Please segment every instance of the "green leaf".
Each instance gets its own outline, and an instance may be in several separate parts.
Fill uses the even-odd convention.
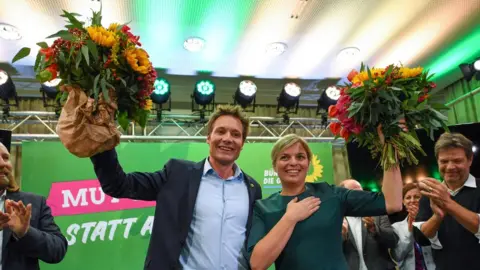
[[[59,37],[63,39],[68,41],[72,41],[74,36],[69,32],[66,30],[61,30],[56,33],[52,35],[47,37],[46,39],[55,38],[55,37]]]
[[[105,78],[102,78],[100,82],[101,87],[104,98],[104,99],[108,104],[110,101],[110,99],[107,87],[106,86],[106,82]]]
[[[49,48],[48,44],[45,42],[40,42],[35,44],[37,44],[37,45],[43,49],[45,49]]]
[[[363,62],[361,63],[360,72],[363,72],[365,68],[365,66]]]
[[[124,131],[126,131],[128,130],[129,122],[128,117],[128,113],[125,111],[121,112],[119,112],[118,115],[117,120],[120,125]]]
[[[34,66],[34,71],[36,72],[41,60],[42,60],[42,58],[43,54],[39,53],[38,53],[36,57],[35,63]]]
[[[87,39],[86,44],[90,52],[94,58],[94,62],[97,62],[99,57],[98,54],[97,46],[92,40],[88,40]]]
[[[370,68],[367,66],[367,71],[369,79],[370,80],[372,80],[372,76]]]
[[[26,47],[23,48],[16,54],[12,60],[12,63],[16,63],[15,62],[22,59],[26,57],[30,54],[31,50],[30,48]]]
[[[363,106],[363,102],[361,103],[357,102],[353,102],[348,109],[349,113],[348,117],[350,118],[355,115],[361,110]]]
[[[121,83],[124,85],[125,88],[127,86],[126,81],[122,78],[120,78]]]
[[[76,61],[75,68],[78,69],[82,59],[82,54],[79,52],[77,52],[76,58],[75,63]]]
[[[42,83],[46,82],[51,80],[52,76],[51,72],[47,70],[44,70],[42,71],[36,75],[36,78]]]
[[[88,67],[90,65],[89,54],[89,52],[88,47],[84,45],[84,46],[81,47],[81,51],[84,56],[85,61],[86,61]]]
[[[439,103],[431,103],[430,105],[433,109],[441,111],[444,110],[448,110],[451,109],[447,106],[443,104]]]
[[[98,90],[98,83],[100,78],[100,74],[99,74],[95,77],[93,85],[94,98],[96,103],[98,100],[99,91]]]
[[[109,80],[110,80],[111,76],[111,70],[110,69],[106,69],[106,79]]]
[[[80,29],[83,28],[83,24],[72,14],[64,10],[63,9],[64,14],[60,16],[65,17],[66,17],[73,26]]]

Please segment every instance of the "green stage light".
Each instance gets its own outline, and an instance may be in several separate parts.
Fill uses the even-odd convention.
[[[170,86],[169,82],[165,79],[161,78],[162,79],[157,79],[154,84],[154,90],[151,95],[151,98],[154,103],[158,104],[162,104],[168,101],[170,97]]]
[[[193,97],[196,103],[200,105],[207,105],[211,103],[213,101],[215,93],[215,87],[214,83],[208,80],[201,80],[196,83],[193,95]]]

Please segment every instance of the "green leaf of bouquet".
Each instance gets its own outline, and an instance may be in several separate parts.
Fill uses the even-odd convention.
[[[127,86],[126,81],[122,78],[120,78],[121,83],[124,85],[125,88]]]
[[[30,48],[26,47],[24,47],[13,57],[12,62],[13,63],[26,57],[30,54],[31,50]]]
[[[439,120],[447,122],[445,121],[448,121],[448,117],[434,109],[435,108],[430,108],[430,111],[434,113],[434,114]]]
[[[98,52],[97,45],[91,40],[86,40],[86,44],[88,48],[88,49],[92,55],[94,59],[94,62],[97,62],[98,60]]]
[[[362,108],[363,104],[363,102],[352,102],[348,110],[349,112],[349,113],[348,117],[350,118],[357,114]]]
[[[110,101],[110,99],[108,90],[106,86],[106,82],[105,78],[103,78],[100,80],[100,84],[104,98],[104,99],[108,104]]]
[[[94,97],[95,101],[98,101],[99,90],[98,89],[98,85],[100,77],[100,74],[99,74],[95,77],[94,81],[93,86]]]
[[[45,70],[41,71],[41,72],[37,74],[36,78],[42,83],[46,82],[51,80],[52,76],[51,72],[47,70]]]
[[[66,17],[73,26],[80,29],[83,28],[83,24],[72,14],[64,10],[63,9],[64,14],[60,16],[65,17]]]
[[[361,63],[360,72],[363,72],[365,68],[365,66],[363,62]]]
[[[40,42],[35,44],[37,45],[43,49],[47,49],[49,47],[47,43],[45,42]]]
[[[90,65],[89,52],[88,47],[84,45],[84,46],[81,47],[81,51],[87,64],[88,67]]]
[[[443,104],[439,103],[430,103],[430,105],[433,109],[441,111],[444,110],[448,110],[451,109],[447,106]]]
[[[73,39],[73,35],[69,32],[66,30],[61,30],[56,33],[52,35],[47,37],[46,39],[54,38],[59,37],[63,39],[68,41],[72,41]]]
[[[36,57],[35,63],[34,66],[34,71],[36,72],[41,60],[42,60],[42,58],[43,54],[39,53],[38,53]]]
[[[371,79],[372,81],[372,76],[370,68],[367,66],[367,73],[370,81]]]
[[[119,112],[118,115],[117,120],[120,125],[124,131],[127,131],[128,129],[129,124],[128,115],[126,111],[122,111],[124,112]]]
[[[78,51],[76,56],[75,63],[75,68],[78,69],[82,59],[82,54],[79,52]]]

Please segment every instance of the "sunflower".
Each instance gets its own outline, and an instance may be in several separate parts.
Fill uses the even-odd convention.
[[[101,46],[109,48],[113,47],[116,42],[115,33],[112,32],[100,26],[92,26],[87,28],[87,31],[91,39],[97,44]]]
[[[323,171],[323,165],[321,165],[317,155],[312,155],[312,157],[311,164],[313,168],[313,172],[307,176],[305,181],[308,182],[315,182],[320,178],[322,177]]]
[[[125,56],[127,60],[127,61],[134,71],[135,71],[142,74],[146,74],[151,70],[152,66],[152,65],[148,57],[149,57],[146,51],[142,49],[138,48],[132,48],[124,51]]]

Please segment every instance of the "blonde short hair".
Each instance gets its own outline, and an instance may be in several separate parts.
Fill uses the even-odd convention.
[[[452,133],[446,132],[441,135],[435,144],[434,150],[435,152],[435,157],[438,159],[439,152],[446,149],[457,148],[463,149],[467,158],[470,159],[473,157],[473,148],[472,150],[473,145],[472,141],[471,141],[463,135],[459,133]]]
[[[288,148],[297,143],[300,143],[305,150],[307,154],[308,161],[310,162],[312,157],[312,153],[310,148],[305,140],[299,136],[295,134],[291,134],[284,136],[278,140],[277,141],[273,147],[272,151],[271,152],[271,157],[273,166],[275,167],[276,163],[276,161],[281,152]]]
[[[219,106],[218,106],[215,112],[211,115],[207,124],[208,135],[210,135],[213,131],[215,121],[220,117],[225,115],[232,116],[240,120],[242,124],[242,138],[244,142],[249,132],[249,120],[247,116],[243,112],[241,107],[237,105],[233,106],[234,105],[221,105]]]

